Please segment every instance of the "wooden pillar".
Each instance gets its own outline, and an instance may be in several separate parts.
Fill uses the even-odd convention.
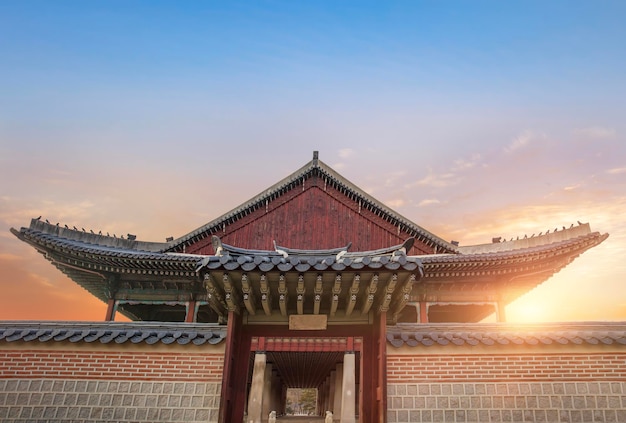
[[[281,402],[282,386],[277,370],[273,368],[272,377],[272,401],[270,406],[270,410],[276,411],[280,416],[281,412],[280,407]]]
[[[376,405],[374,413],[374,422],[381,423],[386,423],[387,397],[387,384],[386,373],[387,369],[386,362],[386,312],[383,311],[379,313],[378,319],[375,323],[375,336],[374,343],[376,350],[376,358],[375,362],[376,372]]]
[[[116,307],[116,300],[112,298],[110,298],[107,303],[107,309],[105,319],[105,321],[114,321],[115,317]]]
[[[342,394],[340,418],[341,418],[340,423],[355,423],[356,407],[356,386],[355,367],[356,361],[354,352],[346,352],[344,355],[342,378]]]
[[[502,322],[502,323],[506,322],[506,320],[505,305],[503,301],[498,301],[496,304],[496,318],[497,322]]]
[[[336,371],[332,370],[330,373],[329,383],[328,404],[327,406],[329,411],[332,411],[334,414],[334,406],[335,408],[334,401],[335,397],[336,381]]]
[[[359,384],[355,384],[355,393],[356,391],[355,398],[355,417],[357,413],[357,410],[359,410],[359,417],[361,414],[360,410],[361,408],[361,402],[362,394],[361,385]],[[355,359],[356,361],[356,356]]]
[[[323,405],[324,385],[323,383],[317,387],[318,394],[317,397],[317,406],[316,404],[317,410],[317,416],[321,415],[324,406]]]
[[[270,411],[273,411],[273,367],[272,363],[268,363],[266,362],[265,366],[264,379],[262,399],[262,414],[261,412],[262,421],[267,421]],[[253,383],[254,385],[254,378]]]
[[[248,404],[247,423],[262,423],[262,420],[264,392],[266,383],[266,356],[265,352],[257,352],[255,355],[253,372]]]
[[[283,383],[281,385],[280,410],[280,411],[282,415],[286,414],[287,396],[287,390],[288,390],[287,386]]]
[[[192,300],[187,303],[185,322],[190,323],[196,322],[197,317],[196,314],[196,300]]]
[[[344,367],[342,363],[336,364],[335,373],[335,385],[333,405],[333,415],[335,421],[339,421],[341,418],[343,395],[343,381],[344,377],[343,375],[344,371]]]
[[[428,323],[428,303],[425,301],[420,301],[419,304],[419,323]]]
[[[114,321],[117,307],[117,303],[115,299],[116,294],[118,290],[119,283],[118,276],[111,275],[107,279],[105,287],[105,294],[108,299],[107,304],[107,309],[105,317],[105,321]]]
[[[321,398],[320,415],[324,417],[326,410],[330,411],[329,402],[329,393],[330,395],[329,389],[330,391],[329,384],[330,376],[327,376],[325,380],[322,385]]]
[[[240,336],[241,328],[241,320],[240,316],[233,312],[229,312],[227,324],[227,332],[225,349],[222,381],[220,399],[220,405],[218,419],[218,423],[228,423],[230,416],[232,406],[235,400],[232,385],[236,367],[235,362],[237,355],[238,340]]]

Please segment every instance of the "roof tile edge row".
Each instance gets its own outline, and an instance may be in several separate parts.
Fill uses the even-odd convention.
[[[524,345],[528,346],[541,345],[601,345],[626,346],[626,322],[582,322],[578,323],[511,324],[404,324],[388,327],[387,340],[391,345],[398,348],[404,346],[412,347],[447,346],[507,346]]]
[[[114,343],[151,344],[160,343],[165,345],[176,343],[181,345],[190,344],[198,346],[207,344],[212,345],[218,344],[226,338],[226,327],[209,324],[189,324],[154,322],[128,323],[108,322],[51,322],[8,321],[0,323],[0,342],[13,342],[17,341],[30,342],[36,341],[43,342],[53,342],[90,343],[98,341],[103,344]]]

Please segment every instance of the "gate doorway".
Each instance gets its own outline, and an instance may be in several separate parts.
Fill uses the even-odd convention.
[[[266,326],[242,325],[240,321],[229,329],[229,342],[226,347],[219,422],[266,423],[271,411],[276,411],[277,422],[305,421],[324,421],[325,411],[332,411],[334,422],[341,422],[341,413],[352,416],[344,418],[344,422],[384,422],[386,390],[384,342],[380,342],[379,324],[329,326],[325,331],[292,331],[282,326]],[[311,388],[317,391],[313,415],[307,416],[296,416],[288,414],[286,393],[288,388]]]
[[[362,338],[347,337],[329,338],[314,338],[304,337],[292,338],[256,337],[252,339],[247,378],[247,416],[245,421],[264,421],[271,411],[275,411],[279,421],[297,416],[322,417],[329,411],[333,413],[335,421],[358,421],[358,412],[361,401],[360,381],[361,377],[361,360]],[[288,392],[290,390],[305,390],[306,396],[288,401]]]

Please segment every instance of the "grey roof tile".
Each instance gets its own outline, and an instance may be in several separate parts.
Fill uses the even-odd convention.
[[[59,342],[68,341],[74,343],[89,343],[98,341],[105,344],[113,342],[119,344],[130,342],[134,344],[142,343],[153,344],[160,342],[164,344],[173,344],[171,343],[202,345],[207,343],[213,345],[222,342],[226,336],[226,327],[209,324],[185,323],[164,323],[142,322],[123,323],[117,322],[34,322],[9,321],[0,323],[0,342],[32,342],[36,340],[40,342]]]
[[[221,255],[213,257],[204,257],[198,260],[197,273],[203,269],[212,270],[222,268],[229,270],[241,269],[247,271],[258,269],[265,272],[277,269],[282,272],[295,271],[304,272],[313,268],[319,271],[332,270],[339,272],[346,270],[359,270],[367,266],[372,269],[383,268],[390,270],[399,270],[412,271],[421,267],[421,259],[413,256],[406,256],[405,251],[406,245],[412,244],[413,240],[409,239],[402,244],[378,250],[354,252],[349,253],[344,249],[338,254],[339,249],[317,250],[299,250],[283,249],[275,251],[267,250],[253,250],[236,247],[222,243],[218,236],[213,236],[213,242]]]
[[[387,328],[387,340],[393,346],[426,347],[437,344],[444,346],[474,346],[480,344],[487,346],[502,345],[527,345],[531,346],[556,344],[585,345],[596,345],[601,343],[608,345],[626,345],[626,323],[618,322],[586,322],[582,323],[553,323],[526,325],[506,324],[401,324]]]

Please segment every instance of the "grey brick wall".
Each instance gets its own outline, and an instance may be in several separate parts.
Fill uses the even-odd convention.
[[[36,379],[28,380],[6,379],[0,381],[0,421],[4,423],[23,422],[181,422],[189,423],[198,422],[217,422],[220,397],[220,383],[190,382],[122,381],[67,380]]]
[[[537,382],[533,383],[438,383],[388,384],[388,423],[409,422],[610,422],[626,422],[626,382]]]

